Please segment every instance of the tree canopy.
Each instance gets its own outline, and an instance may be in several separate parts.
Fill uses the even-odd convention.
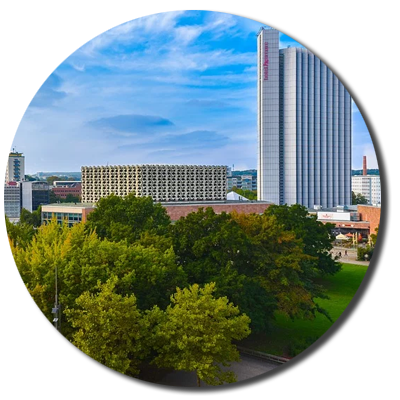
[[[78,330],[73,334],[73,343],[86,354],[105,365],[124,374],[137,375],[139,371],[139,364],[146,356],[149,350],[145,347],[143,338],[147,336],[147,326],[136,304],[136,299],[134,295],[124,297],[113,292],[118,279],[112,275],[103,285],[98,281],[97,288],[101,290],[96,294],[85,292],[76,299],[76,303],[79,308],[65,310],[65,313],[72,326]]]
[[[5,219],[14,258],[25,285],[44,314],[51,322],[55,293],[55,272],[57,268],[58,298],[63,310],[68,310],[62,316],[62,334],[95,359],[123,373],[135,376],[140,368],[139,362],[155,360],[156,365],[197,372],[199,378],[210,385],[233,381],[233,375],[220,366],[237,359],[237,352],[231,341],[247,336],[250,326],[253,332],[266,332],[277,311],[293,318],[314,318],[317,312],[326,313],[317,303],[317,297],[324,297],[324,288],[317,283],[323,274],[335,274],[341,267],[330,255],[332,245],[331,226],[322,224],[302,206],[271,206],[262,214],[215,213],[212,208],[200,209],[172,223],[163,207],[147,197],[141,198],[132,194],[122,198],[112,195],[100,200],[86,223],[82,222],[71,227],[66,224],[58,225],[56,219],[44,226],[34,227],[31,213],[24,212],[23,223],[14,225]],[[119,334],[124,338],[120,343],[116,339]],[[132,321],[124,321],[123,315],[128,316]]]
[[[132,193],[123,198],[112,194],[99,200],[94,211],[88,215],[87,230],[96,230],[97,234],[102,238],[107,238],[112,241],[118,241],[125,240],[129,243],[133,243],[140,238],[141,234],[147,231],[156,234],[164,234],[167,228],[170,223],[170,219],[164,207],[160,203],[155,204],[151,197],[137,197]]]
[[[368,200],[365,196],[360,193],[356,193],[352,191],[352,204],[355,205],[359,204],[362,205],[368,204]]]
[[[171,297],[172,305],[168,306],[161,321],[156,327],[154,335],[154,346],[157,352],[154,362],[159,366],[177,370],[196,371],[199,386],[201,380],[211,385],[220,385],[226,382],[236,382],[236,377],[232,371],[225,370],[220,366],[229,366],[231,361],[239,361],[239,354],[236,347],[231,341],[246,338],[250,333],[249,325],[250,319],[244,314],[240,315],[239,309],[229,302],[226,297],[214,298],[213,293],[215,289],[215,283],[210,283],[201,288],[196,284],[182,290],[178,288],[176,293]]]
[[[39,206],[36,211],[31,212],[24,208],[21,209],[20,218],[19,222],[21,223],[19,224],[26,224],[30,225],[34,227],[39,227],[41,224],[41,206]]]

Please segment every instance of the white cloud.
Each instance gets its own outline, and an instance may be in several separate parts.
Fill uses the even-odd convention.
[[[79,52],[87,56],[97,56],[98,51],[117,42],[128,42],[132,40],[136,40],[138,41],[148,37],[147,34],[152,31],[158,34],[171,31],[175,26],[179,16],[185,12],[183,11],[175,11],[173,12],[155,14],[136,19],[120,25],[105,32],[96,37],[79,49]]]

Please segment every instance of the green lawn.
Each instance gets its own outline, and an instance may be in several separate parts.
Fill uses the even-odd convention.
[[[271,327],[268,333],[261,335],[252,335],[241,344],[248,347],[271,354],[289,356],[293,356],[297,354],[308,347],[328,330],[333,325],[324,315],[318,314],[314,320],[298,320],[292,321],[281,314],[277,313],[276,320]],[[317,303],[326,310],[335,322],[350,302],[360,285],[367,270],[366,266],[350,264],[343,264],[342,270],[334,276],[325,277],[321,282],[327,289],[327,293],[330,299],[318,299]]]

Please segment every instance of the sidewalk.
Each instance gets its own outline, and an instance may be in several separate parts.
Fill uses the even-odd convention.
[[[338,247],[333,247],[331,254],[335,256],[340,252],[342,256],[337,260],[341,263],[350,264],[362,265],[367,266],[369,265],[369,261],[358,261],[357,258],[357,250],[353,248],[347,248],[336,246]],[[345,255],[346,250],[347,251],[347,255]]]

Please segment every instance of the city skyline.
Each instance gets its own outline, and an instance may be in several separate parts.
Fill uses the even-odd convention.
[[[257,48],[256,35],[262,24],[252,20],[224,13],[188,11],[158,14],[130,21],[106,32],[87,43],[66,59],[49,77],[33,99],[22,120],[12,145],[26,156],[26,173],[31,174],[41,171],[78,170],[83,165],[162,163],[169,164],[215,164],[234,165],[237,170],[257,167]],[[368,155],[370,169],[377,167],[376,158],[369,132],[357,107],[353,103],[353,169],[361,169],[362,155]],[[301,46],[296,41],[280,33],[280,47]]]

